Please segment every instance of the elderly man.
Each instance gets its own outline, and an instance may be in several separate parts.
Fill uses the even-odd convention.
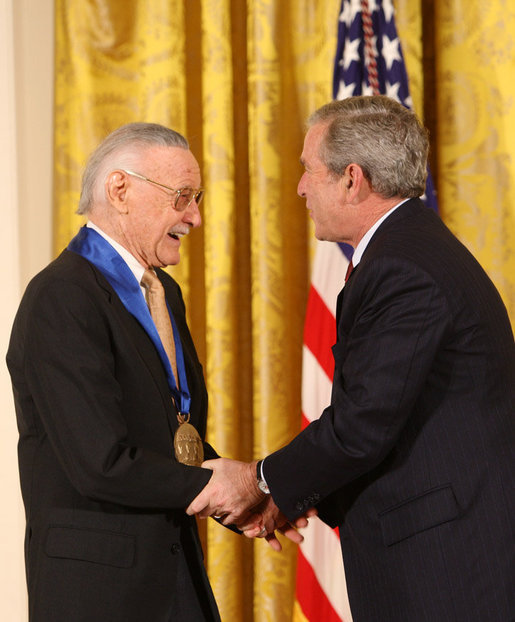
[[[355,97],[325,105],[311,117],[301,160],[305,168],[297,192],[306,199],[318,239],[351,244],[355,249],[348,276],[337,303],[337,341],[333,348],[335,364],[331,402],[321,416],[287,445],[256,465],[220,460],[204,462],[215,474],[189,508],[188,513],[225,514],[225,523],[235,521],[247,530],[247,535],[263,535],[272,540],[278,508],[291,520],[314,508],[330,526],[339,526],[351,608],[355,622],[496,621],[515,620],[515,347],[508,315],[497,290],[475,259],[418,197],[424,193],[428,144],[426,133],[413,113],[387,97]],[[253,528],[248,510],[261,500],[262,520]],[[333,275],[343,283],[345,275]]]
[[[199,467],[203,455],[217,457],[212,448],[200,440],[206,429],[207,396],[202,371],[186,322],[184,305],[178,284],[159,268],[178,263],[182,238],[201,223],[198,205],[202,197],[200,169],[183,136],[157,124],[133,123],[115,130],[93,153],[85,170],[78,213],[86,215],[88,222],[61,255],[30,282],[15,320],[7,358],[13,385],[19,430],[19,467],[27,521],[26,558],[30,619],[36,622],[123,622],[216,621],[219,615],[204,568],[195,520],[183,511],[206,484],[212,473]],[[158,314],[164,307],[167,320]]]

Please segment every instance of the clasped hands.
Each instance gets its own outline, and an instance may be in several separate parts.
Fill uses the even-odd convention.
[[[186,510],[189,515],[197,514],[200,518],[215,517],[224,525],[235,525],[249,538],[264,537],[275,551],[281,551],[282,547],[274,532],[278,531],[292,541],[298,544],[303,541],[303,537],[296,529],[307,526],[309,517],[316,515],[316,510],[312,509],[305,515],[291,522],[282,514],[270,495],[266,495],[257,488],[256,473],[256,462],[247,463],[225,458],[205,461],[201,466],[213,471],[212,477],[204,488],[190,504]]]

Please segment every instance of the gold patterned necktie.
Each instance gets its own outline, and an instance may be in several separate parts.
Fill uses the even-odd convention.
[[[141,280],[141,285],[145,288],[148,307],[166,353],[169,359],[175,379],[177,387],[179,388],[179,380],[177,371],[176,352],[172,326],[165,298],[164,288],[156,274],[153,270],[146,270]]]
[[[140,284],[145,288],[148,307],[166,353],[169,359],[176,382],[176,386],[180,390],[177,370],[176,351],[172,325],[165,298],[164,288],[156,274],[153,270],[145,270]],[[177,415],[179,426],[174,436],[174,447],[176,459],[183,464],[194,466],[201,466],[204,456],[203,443],[195,427],[189,423],[190,417],[189,413],[179,411]]]

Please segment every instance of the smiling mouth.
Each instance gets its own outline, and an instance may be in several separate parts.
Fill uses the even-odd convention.
[[[186,233],[176,232],[169,232],[167,235],[173,239],[179,241],[180,241],[181,238],[186,235]]]

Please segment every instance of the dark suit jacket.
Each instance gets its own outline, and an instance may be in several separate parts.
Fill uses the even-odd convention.
[[[333,349],[335,364],[331,405],[287,446],[265,459],[264,474],[276,503],[292,519],[317,504],[321,517],[332,526],[339,526],[351,607],[355,622],[515,621],[515,349],[510,322],[499,294],[479,264],[438,218],[417,199],[403,204],[379,226],[338,300],[337,341]]]
[[[14,323],[7,359],[13,385],[19,433],[19,467],[27,521],[26,560],[30,615],[33,622],[147,622],[191,621],[190,601],[198,596],[207,621],[220,619],[205,572],[195,521],[183,511],[211,477],[207,470],[178,464],[173,457],[173,434],[178,425],[164,371],[155,347],[137,320],[129,313],[102,274],[86,260],[73,252],[66,251],[30,282]],[[185,320],[185,309],[178,284],[162,270],[158,272],[181,334],[192,401],[191,420],[203,438],[206,430],[207,397],[202,370]],[[206,458],[217,456],[206,444]]]

